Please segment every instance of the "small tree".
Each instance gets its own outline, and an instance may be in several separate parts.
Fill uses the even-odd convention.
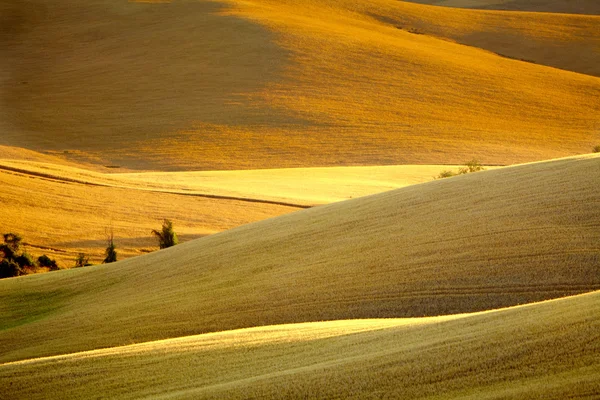
[[[17,234],[12,233],[8,233],[3,235],[4,243],[0,245],[0,251],[4,253],[4,259],[12,260],[14,261],[17,256],[18,251],[19,251],[22,240],[21,236]]]
[[[173,225],[171,221],[166,218],[163,222],[161,231],[153,230],[150,232],[157,237],[159,244],[159,248],[162,249],[166,248],[171,247],[178,244],[178,239],[176,234],[173,229]]]
[[[89,262],[89,258],[87,257],[85,253],[79,253],[76,259],[75,260],[75,266],[73,267],[77,268],[91,265]]]
[[[105,258],[102,263],[109,263],[116,262],[117,260],[117,255],[116,248],[114,242],[114,236],[112,230],[108,236],[107,241],[107,247],[105,251]]]
[[[593,150],[594,153],[600,153],[600,145],[598,145],[594,147]]]

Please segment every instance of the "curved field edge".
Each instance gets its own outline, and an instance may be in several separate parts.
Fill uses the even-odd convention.
[[[281,215],[318,204],[330,203],[377,193],[431,180],[443,170],[458,170],[456,166],[425,166],[345,167],[228,171],[113,173],[101,172],[75,166],[30,160],[0,160],[0,233],[15,232],[21,235],[26,243],[25,250],[36,257],[44,253],[56,260],[61,268],[72,268],[79,253],[86,253],[92,263],[100,263],[104,258],[107,230],[113,229],[119,260],[155,251],[158,245],[149,232],[159,227],[164,218],[172,220],[181,243],[249,223]]]
[[[28,176],[49,179],[61,182],[185,195],[283,205],[301,208],[364,196],[432,180],[443,170],[458,171],[459,165],[407,165],[299,168],[247,170],[164,172],[151,171],[143,172],[109,173],[59,164],[27,160],[7,159],[0,158],[0,171],[14,172]],[[485,169],[495,169],[497,166],[486,166]]]
[[[0,364],[0,380],[10,396],[35,399],[58,393],[65,399],[87,398],[98,393],[114,398],[260,398],[303,397],[317,398],[350,397],[363,398],[377,393],[397,397],[424,398],[494,398],[499,395],[509,398],[572,398],[585,397],[600,390],[598,379],[600,346],[600,291],[587,294],[506,309],[464,315],[408,319],[332,321],[244,329],[53,357]]]

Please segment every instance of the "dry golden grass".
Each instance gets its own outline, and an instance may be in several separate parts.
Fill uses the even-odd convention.
[[[196,399],[201,398],[375,398],[381,397],[423,399],[459,398],[464,399],[510,398],[527,399],[593,398],[600,390],[599,336],[600,322],[600,291],[589,294],[536,304],[470,315],[409,319],[353,320],[264,327],[209,334],[5,364],[0,364],[0,381],[5,397],[39,399],[59,397],[65,399],[87,399],[101,395],[110,398]]]
[[[79,252],[86,253],[94,264],[103,261],[109,231],[113,230],[119,260],[157,250],[159,245],[150,234],[152,229],[158,229],[165,218],[172,220],[179,238],[183,242],[248,223],[295,211],[298,207],[234,200],[226,200],[151,191],[90,185],[38,177],[31,175],[0,170],[0,219],[0,233],[16,232],[22,236],[27,244],[26,248],[30,254],[37,256],[45,254],[57,260],[61,267],[72,267]]]
[[[27,249],[32,254],[38,256],[44,253],[57,260],[62,267],[72,267],[78,252],[86,253],[94,263],[102,262],[108,228],[114,230],[120,260],[157,249],[157,241],[148,233],[158,228],[164,218],[172,220],[181,241],[185,241],[318,204],[324,204],[381,192],[431,180],[448,166],[404,166],[313,168],[234,171],[111,173],[102,172],[65,164],[60,158],[49,158],[56,163],[40,162],[44,159],[39,154],[6,147],[6,155],[21,159],[0,159],[0,233],[16,232],[22,235],[28,244]]]
[[[516,13],[443,8],[388,0],[221,1],[138,3],[115,0],[13,1],[3,3],[0,67],[3,101],[0,111],[1,144],[55,151],[72,160],[134,168],[171,169],[245,169],[310,166],[460,163],[475,157],[488,164],[506,164],[584,153],[597,141],[598,99],[600,93],[598,16]],[[592,75],[588,76],[497,56],[487,50]]]
[[[0,280],[0,361],[9,361],[236,328],[309,321],[451,314],[502,307],[599,289],[600,193],[596,187],[600,176],[600,155],[590,155],[482,172],[408,187],[376,195],[313,208],[237,228],[115,264]]]

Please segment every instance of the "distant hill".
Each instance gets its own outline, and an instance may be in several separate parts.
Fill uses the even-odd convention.
[[[48,152],[68,160],[138,169],[205,170],[316,166],[462,163],[474,157],[487,164],[508,164],[586,153],[597,143],[600,84],[598,16],[472,10],[435,7],[392,0],[361,1],[357,0],[138,2],[111,0],[74,1],[10,0],[0,7],[0,144]]]
[[[498,10],[522,11],[545,12],[580,14],[600,15],[600,3],[595,0],[404,0],[422,4],[429,4],[443,6],[472,8]]]

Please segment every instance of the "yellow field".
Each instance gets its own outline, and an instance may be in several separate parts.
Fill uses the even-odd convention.
[[[387,0],[303,0],[132,2],[121,0],[10,1],[2,4],[0,80],[4,100],[0,108],[0,144],[47,151],[69,160],[130,168],[164,170],[204,170],[367,165],[461,163],[474,157],[487,164],[507,164],[586,153],[597,143],[600,85],[599,16],[454,9]],[[521,62],[520,57],[538,64]]]
[[[600,2],[593,0],[26,0],[0,0],[0,233],[18,232],[33,257],[46,254],[68,269],[80,252],[100,264],[109,234],[114,235],[119,262],[0,279],[0,399],[139,399],[256,398],[557,399],[600,398],[600,154],[587,154],[600,144]],[[161,251],[150,231],[159,228],[164,218],[172,221],[181,244]],[[454,171],[472,159],[486,166],[486,171],[435,180],[443,170]]]
[[[158,249],[156,239],[149,234],[152,229],[158,229],[164,218],[172,220],[179,238],[183,242],[245,224],[321,204],[329,203],[381,192],[431,180],[443,170],[456,170],[457,166],[409,166],[306,168],[233,171],[114,173],[103,172],[60,163],[60,159],[51,159],[54,163],[36,161],[44,159],[35,153],[25,153],[7,147],[6,156],[12,155],[15,159],[0,159],[0,233],[16,232],[23,236],[28,251],[35,256],[45,254],[57,260],[61,267],[72,267],[79,252],[86,253],[94,264],[103,261],[108,229],[114,231],[120,260]]]
[[[492,309],[600,289],[598,257],[600,197],[597,187],[600,171],[600,155],[592,155],[488,171],[425,183],[375,195],[314,208],[239,227],[161,251],[111,264],[0,281],[0,361],[9,361],[216,331],[285,323],[330,320],[450,314]]]

